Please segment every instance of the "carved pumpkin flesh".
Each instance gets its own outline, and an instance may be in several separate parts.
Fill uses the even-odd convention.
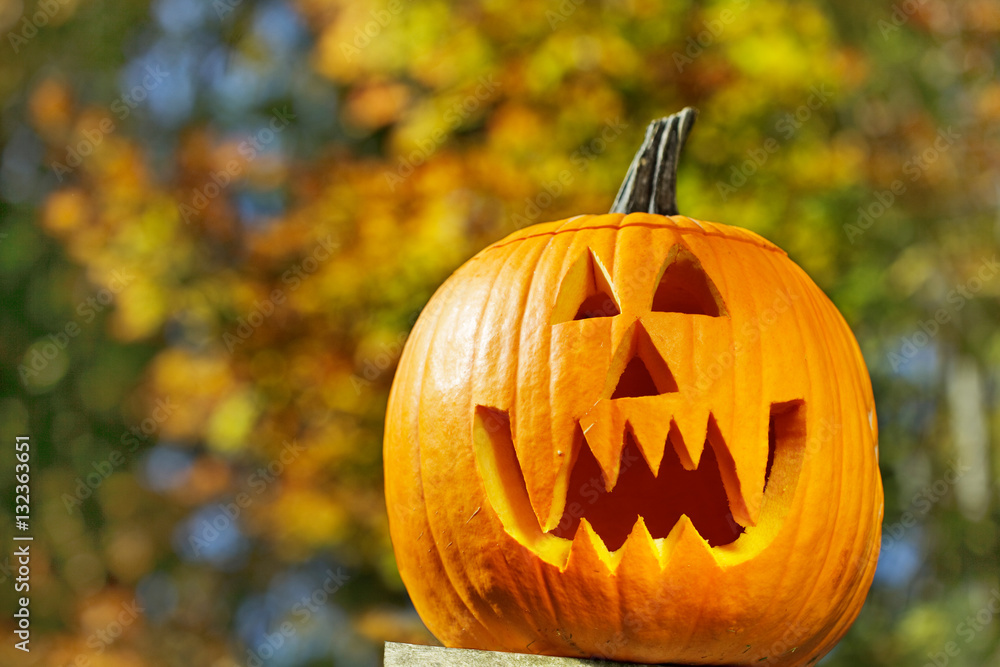
[[[882,489],[877,464],[877,430],[870,382],[856,342],[834,305],[781,250],[749,231],[679,216],[635,211],[638,198],[643,210],[670,212],[671,194],[657,204],[649,147],[676,154],[683,139],[661,128],[640,151],[629,178],[638,194],[625,192],[625,212],[580,217],[526,228],[480,252],[447,280],[428,305],[407,342],[390,397],[385,436],[386,494],[393,542],[402,577],[426,625],[448,646],[659,663],[799,665],[815,662],[843,635],[859,611],[873,575],[880,533]]]

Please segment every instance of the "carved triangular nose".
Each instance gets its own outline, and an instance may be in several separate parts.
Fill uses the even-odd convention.
[[[632,397],[652,396],[664,393],[658,389],[648,369],[640,357],[635,356],[628,364],[619,379],[616,388],[611,397],[612,399]]]
[[[640,321],[636,321],[623,339],[612,359],[604,396],[612,399],[654,396],[678,391],[677,384],[667,364],[657,349]]]

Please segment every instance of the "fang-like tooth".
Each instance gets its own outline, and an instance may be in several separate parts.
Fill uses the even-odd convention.
[[[639,568],[638,571],[647,571],[658,572],[660,568],[662,555],[659,544],[654,540],[645,524],[644,518],[640,515],[635,522],[631,531],[623,546],[619,549],[620,561],[627,564],[631,567]]]
[[[670,430],[670,421],[663,418],[663,415],[647,411],[637,411],[627,419],[629,427],[635,441],[653,474],[657,476]]]
[[[684,563],[686,567],[691,566],[693,571],[709,571],[710,568],[721,569],[714,552],[706,540],[700,535],[687,515],[682,515],[671,530],[667,537],[662,540],[663,567],[669,567],[672,561]]]
[[[600,400],[579,422],[585,435],[585,439],[601,469],[607,491],[611,491],[617,482],[620,469],[621,454],[624,444],[626,420],[619,406],[612,401]]]
[[[681,407],[675,412],[672,420],[677,430],[671,430],[671,435],[679,435],[679,438],[672,438],[674,446],[683,467],[687,470],[693,470],[697,468],[705,445],[710,411],[706,405],[700,404],[688,405]]]
[[[716,450],[724,485],[734,519],[744,527],[755,526],[759,518],[763,497],[768,451],[769,409],[766,407],[758,411],[750,410],[738,417],[734,414],[728,421],[724,415],[713,415],[708,437],[719,443]]]
[[[586,518],[582,518],[573,539],[565,570],[573,569],[588,573],[588,577],[596,569],[605,568],[608,573],[613,572],[618,562],[617,556],[609,551],[603,541]]]

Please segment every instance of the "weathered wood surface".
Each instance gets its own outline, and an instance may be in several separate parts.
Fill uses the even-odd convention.
[[[605,667],[626,666],[635,667],[634,663],[626,663],[554,657],[525,654],[459,649],[385,642],[384,667]]]

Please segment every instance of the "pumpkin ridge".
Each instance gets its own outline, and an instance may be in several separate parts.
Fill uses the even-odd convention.
[[[814,604],[814,600],[829,593],[819,586],[824,577],[816,576],[806,586],[810,592],[801,596],[800,605],[793,617],[802,618]],[[828,531],[824,536],[824,545],[812,544],[811,548],[816,548],[822,556],[817,566],[818,575],[828,570],[831,566],[831,545],[835,540],[835,531]],[[823,303],[811,293],[804,294],[805,307],[812,316],[829,328],[830,322],[829,311],[823,307]],[[845,523],[841,501],[843,494],[843,484],[833,487],[836,498],[830,498],[834,513],[829,519],[831,525],[836,526]],[[835,403],[834,414],[842,414],[841,397],[842,388],[839,373],[835,372],[829,375],[832,389],[827,385],[826,389]],[[829,345],[823,345],[822,349],[827,367],[836,369],[836,358],[841,357],[840,350],[835,354]],[[845,449],[842,447],[835,450],[836,463],[829,474],[840,475],[844,464]],[[790,291],[786,277],[782,275],[778,278],[787,293],[795,293]],[[804,360],[808,366],[811,360],[808,354]],[[797,282],[801,282],[801,276],[794,274]],[[811,379],[814,373],[807,373],[806,377]],[[834,338],[833,344],[841,343]],[[813,387],[808,387],[809,392],[813,391]],[[820,290],[819,294],[826,296]]]
[[[464,587],[456,585],[455,579],[457,575],[452,572],[441,548],[432,523],[429,505],[425,502],[423,507],[425,520],[429,530],[429,536],[434,546],[434,550],[441,567],[458,599],[464,606],[470,617],[476,621],[484,633],[495,641],[497,636],[487,623],[482,620],[470,600]],[[421,424],[424,420],[425,410],[418,409],[415,441],[417,452],[418,470],[414,471],[419,482],[421,497],[426,499],[427,495],[424,471],[426,450],[426,444],[421,437]],[[431,332],[430,337],[432,341],[436,338],[442,324],[447,318],[447,312],[444,306],[437,310],[432,322],[428,324]],[[433,355],[427,354],[422,364],[418,364],[419,372],[417,376],[421,386],[425,383],[429,374],[430,361]],[[455,295],[457,288],[453,288],[443,300],[446,306]],[[420,403],[424,403],[425,395],[421,393]]]
[[[699,221],[684,215],[672,216],[656,216],[652,214],[624,214],[611,213],[607,214],[576,216],[562,221],[559,227],[551,231],[541,231],[514,238],[506,237],[494,243],[472,257],[470,261],[485,258],[491,251],[506,247],[515,243],[545,236],[555,237],[563,234],[608,229],[619,230],[632,227],[643,227],[654,230],[669,229],[681,236],[692,234],[704,237],[714,237],[744,243],[785,256],[786,252],[766,239],[748,230],[737,230],[743,233],[752,233],[754,237],[747,237],[716,230],[728,230],[731,226],[707,221]],[[622,219],[633,216],[658,217],[672,221],[674,217],[687,219],[695,223],[705,223],[713,225],[713,229],[695,228],[686,227],[675,224],[659,224],[643,221],[632,221],[619,224],[600,224],[566,228],[567,223],[584,218],[604,218],[617,215]]]

